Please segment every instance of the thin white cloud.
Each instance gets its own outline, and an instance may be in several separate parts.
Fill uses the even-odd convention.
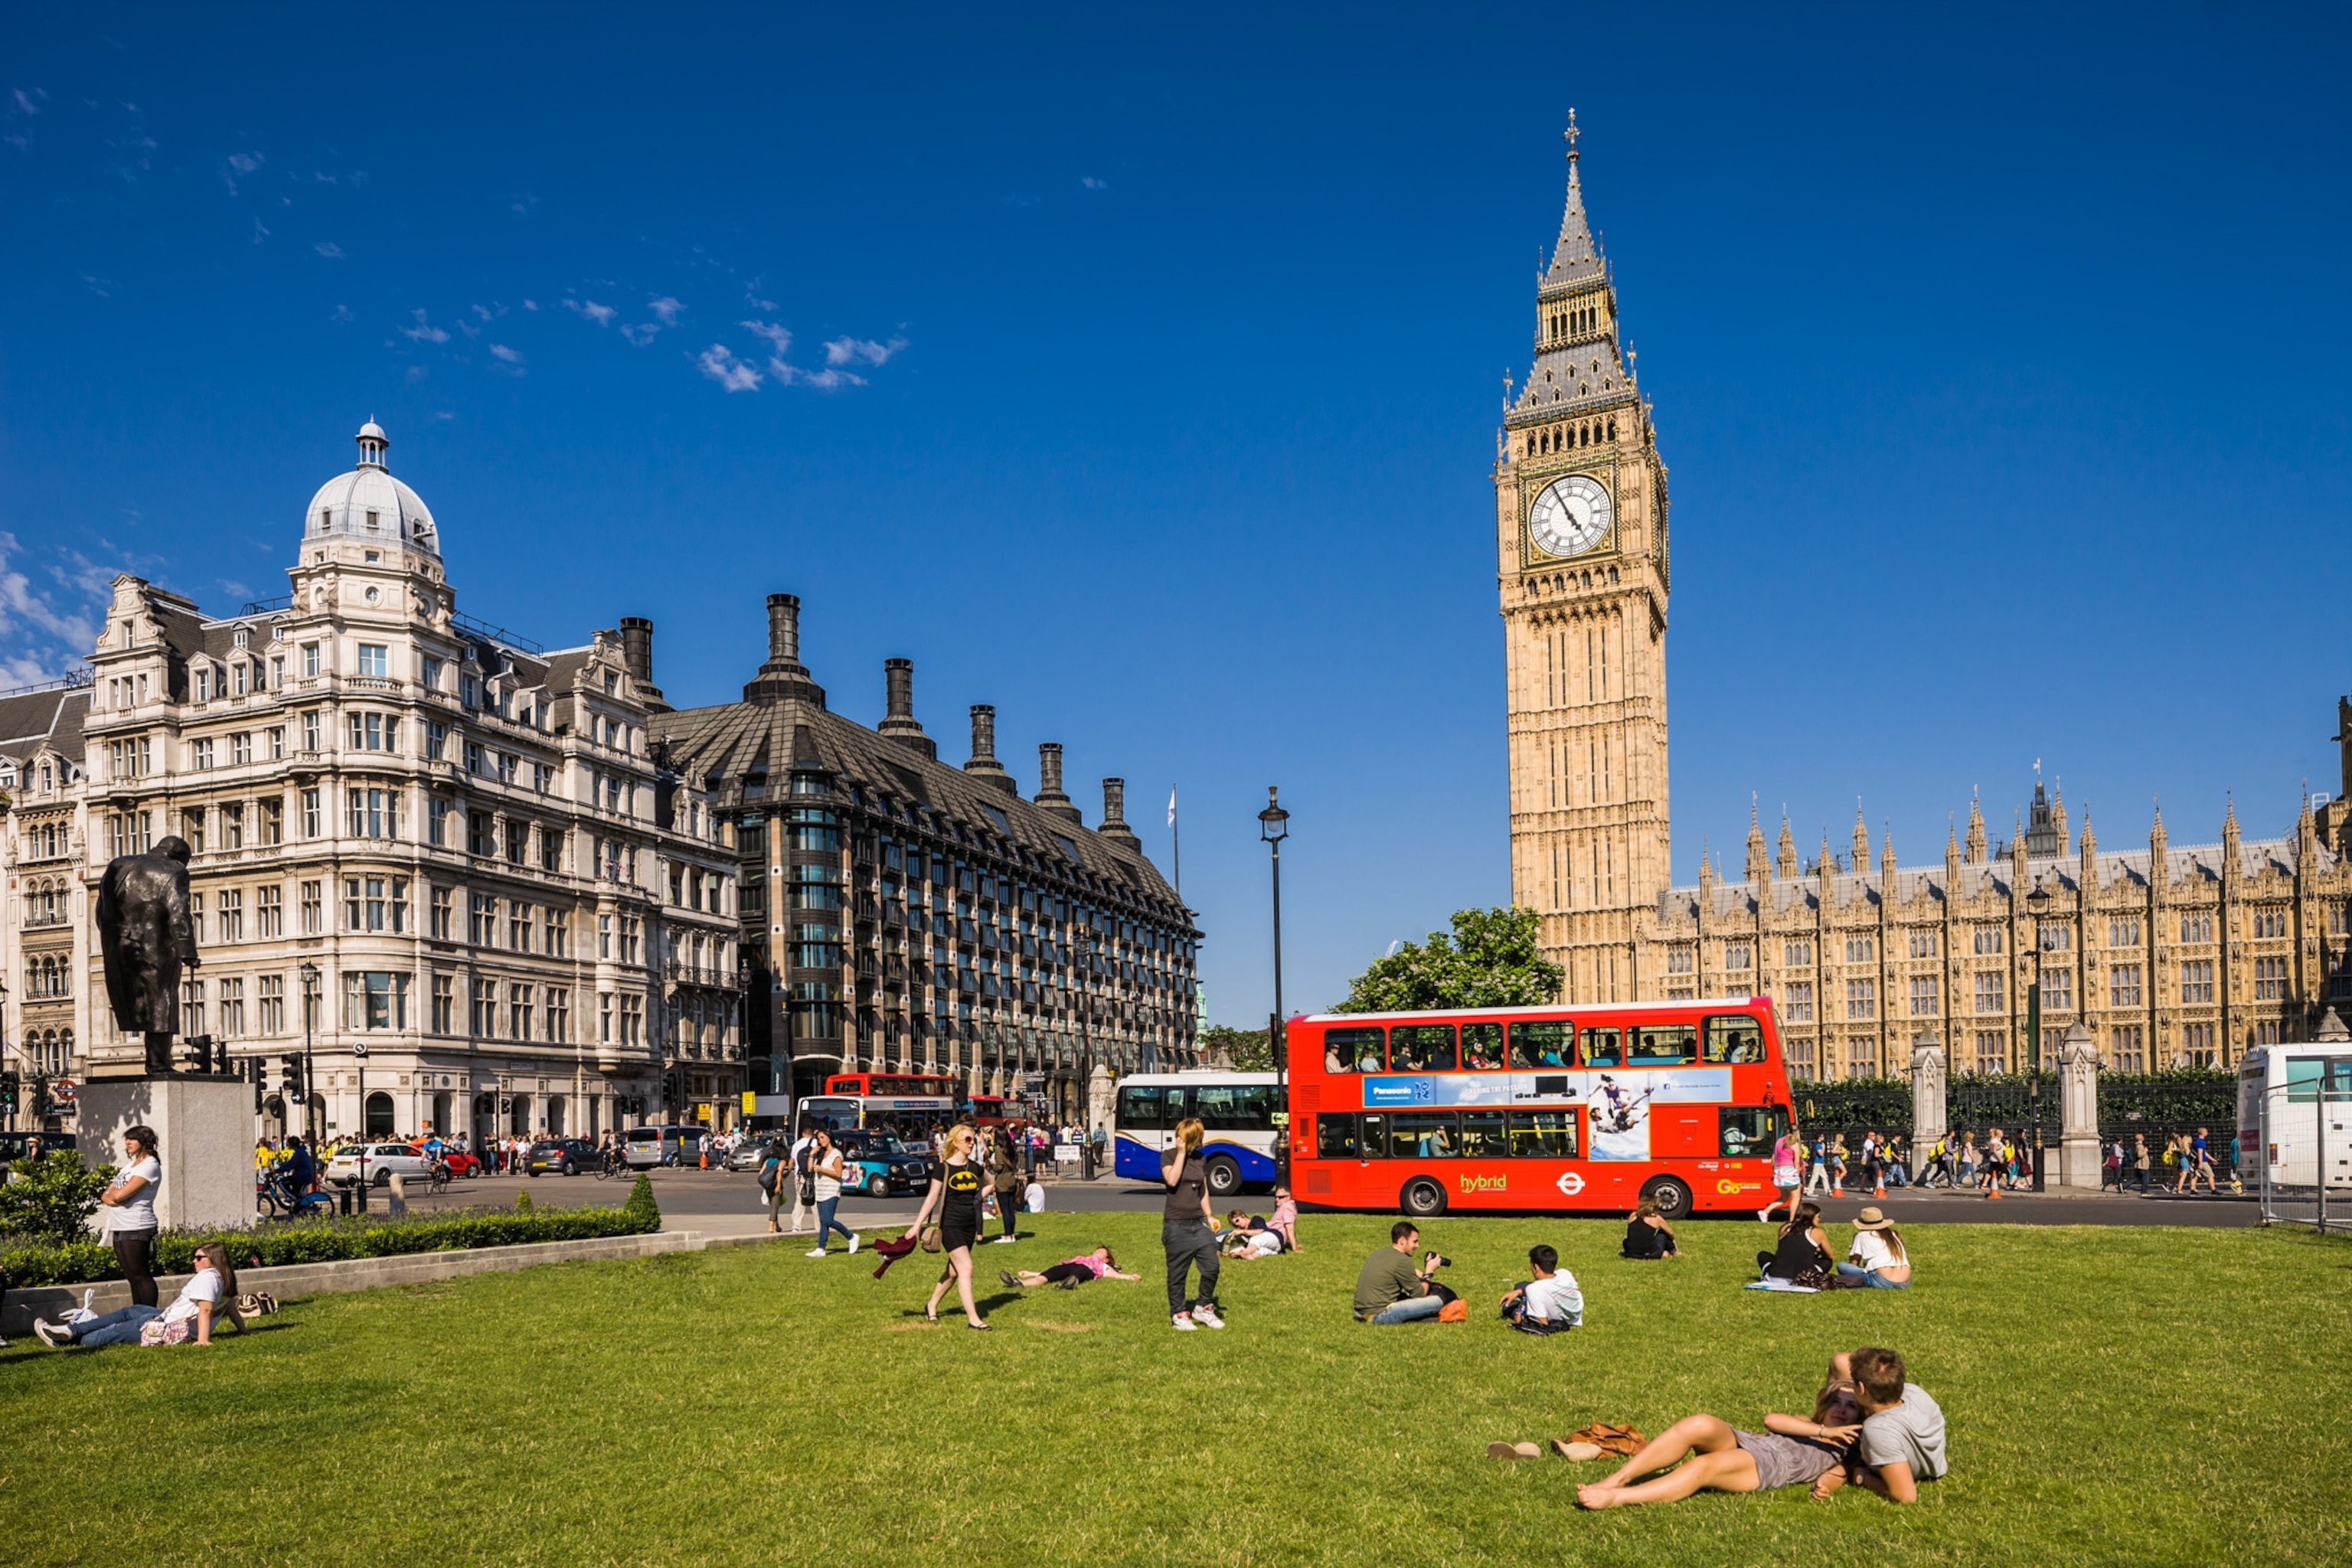
[[[509,364],[519,365],[523,363],[523,356],[520,352],[505,344],[492,343],[489,352],[493,357]]]
[[[665,296],[650,300],[648,308],[664,327],[676,325],[679,315],[684,308],[679,300],[671,297]]]
[[[836,366],[859,363],[879,367],[908,345],[905,338],[894,337],[887,344],[845,336],[825,342],[827,364]]]
[[[240,153],[229,154],[219,174],[231,195],[238,193],[240,180],[257,172],[266,161],[264,154]]]
[[[1084,188],[1090,190],[1102,190],[1109,188],[1108,181],[1091,175],[1082,177],[1081,184]]]
[[[401,329],[403,335],[419,342],[446,343],[450,340],[450,333],[446,330],[429,323],[425,309],[418,308],[414,312],[415,325]]]
[[[321,241],[313,246],[314,250],[321,257],[329,258],[342,258],[345,254],[340,245],[331,241]]]
[[[111,595],[106,584],[113,573],[98,571],[82,557],[66,552],[77,568],[70,575],[61,565],[51,563],[48,574],[82,600],[81,607],[60,607],[50,596],[32,589],[26,575],[14,564],[21,545],[13,534],[0,531],[0,681],[14,685],[38,683],[52,679],[82,662],[95,644],[100,618],[99,605]]]
[[[112,281],[89,273],[81,273],[81,279],[93,293],[101,298],[109,298],[115,286]]]
[[[660,328],[655,323],[648,322],[633,325],[624,325],[620,330],[622,334],[632,345],[641,347],[647,346],[657,337]]]
[[[789,352],[793,335],[789,330],[771,322],[757,321],[744,321],[740,324],[770,343],[772,353],[779,357]]]
[[[528,311],[536,311],[541,308],[534,300],[527,298],[522,300],[522,307]]]
[[[340,322],[349,322],[356,319],[347,304],[339,304],[331,315],[330,320]]]
[[[778,374],[779,379],[826,390],[834,389],[845,385],[867,385],[864,377],[845,370],[832,367],[822,371],[804,371],[772,360],[770,367]]]
[[[251,243],[257,246],[263,243],[271,232],[257,217],[253,220]]]
[[[600,326],[609,325],[617,314],[615,309],[591,300],[583,301],[576,299],[568,299],[563,301],[566,307],[593,321]]]
[[[454,421],[456,416],[453,412],[446,410],[436,410],[432,412],[429,417],[436,421]]]
[[[12,92],[13,103],[17,111],[28,116],[36,116],[42,111],[25,89],[17,89]],[[47,93],[42,92],[41,97],[46,100]]]
[[[697,358],[697,365],[705,376],[717,382],[729,393],[753,391],[760,386],[761,378],[755,368],[740,360],[724,344],[712,344]]]
[[[508,313],[507,308],[501,303],[494,303],[488,307],[477,303],[470,307],[473,313],[482,321],[487,322],[492,321]]]

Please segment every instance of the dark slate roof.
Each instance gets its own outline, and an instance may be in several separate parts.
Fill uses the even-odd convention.
[[[908,743],[884,736],[804,697],[776,701],[741,702],[654,715],[648,722],[662,765],[715,791],[722,809],[743,809],[746,777],[767,775],[767,801],[775,801],[788,789],[787,773],[795,763],[817,765],[888,804],[891,818],[907,822],[910,806],[954,822],[967,839],[1015,844],[1045,865],[1047,874],[1067,874],[1074,863],[1117,897],[1159,904],[1171,915],[1187,914],[1177,894],[1138,847],[1024,799],[1010,789],[934,759]]]
[[[89,706],[92,689],[86,684],[0,698],[0,754],[24,760],[47,744],[77,762],[81,758],[83,721]]]

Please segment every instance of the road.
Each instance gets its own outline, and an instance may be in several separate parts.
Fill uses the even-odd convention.
[[[1884,1201],[1859,1194],[1819,1201],[1832,1222],[1850,1222],[1864,1205],[1874,1201],[1900,1226],[1948,1223],[2044,1225],[2251,1226],[2258,1222],[2258,1206],[2252,1196],[2185,1196],[2018,1192],[1992,1201],[1977,1193],[1896,1189]],[[733,1235],[763,1229],[756,1182],[749,1173],[664,1169],[652,1172],[655,1191],[668,1227]],[[550,1175],[539,1177],[491,1176],[453,1183],[448,1193],[436,1200],[416,1190],[407,1202],[415,1213],[482,1205],[510,1208],[518,1193],[528,1189],[535,1204],[561,1206],[620,1203],[630,1190],[628,1182]],[[1117,1178],[1047,1184],[1048,1208],[1074,1212],[1155,1212],[1164,1200],[1160,1189]],[[908,1223],[918,1205],[915,1197],[877,1200],[856,1194],[844,1200],[839,1217],[853,1228]],[[1268,1195],[1253,1192],[1236,1205],[1262,1214],[1272,1205]],[[1752,1215],[1730,1216],[1753,1225]]]

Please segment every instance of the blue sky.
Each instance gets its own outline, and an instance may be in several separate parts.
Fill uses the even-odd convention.
[[[2249,834],[2287,830],[2304,784],[2332,790],[2347,579],[2348,37],[2342,11],[2250,5],[1998,10],[1663,8],[1628,26],[1546,8],[1220,10],[628,8],[414,8],[214,16],[92,5],[0,19],[0,683],[52,674],[85,647],[104,580],[129,566],[223,610],[281,590],[305,501],[373,415],[438,519],[462,609],[557,644],[636,613],[657,622],[657,679],[681,704],[728,698],[761,657],[764,594],[802,595],[806,656],[843,711],[878,718],[885,657],[915,658],[919,716],[961,760],[969,703],[996,704],[1001,752],[1033,790],[1037,741],[1059,740],[1091,820],[1108,773],[1164,869],[1168,788],[1183,789],[1184,893],[1202,912],[1212,1017],[1244,1023],[1269,1005],[1265,863],[1253,816],[1276,781],[1288,808],[1286,1002],[1320,1005],[1387,944],[1509,894],[1490,479],[1503,372],[1527,372],[1535,264],[1559,226],[1565,112],[1579,110],[1586,184],[1672,474],[1675,575],[1668,655],[1676,876],[1711,845],[1736,872],[1751,801],[1844,847],[1856,805],[1909,862],[1932,859],[1974,788],[2003,833],[2041,759],[2111,847],[2144,840],[2159,794],[2175,843],[2215,837],[2229,791]]]

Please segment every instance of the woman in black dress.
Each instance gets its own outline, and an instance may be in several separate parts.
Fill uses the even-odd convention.
[[[975,1131],[970,1125],[959,1124],[948,1130],[942,1148],[943,1162],[934,1166],[929,1189],[908,1236],[919,1237],[925,1221],[937,1210],[941,1229],[941,1246],[949,1262],[927,1304],[926,1316],[936,1322],[939,1307],[951,1280],[956,1285],[971,1329],[985,1330],[990,1327],[978,1311],[973,1290],[971,1249],[982,1229],[981,1196],[987,1179],[974,1153]]]
[[[1821,1212],[1817,1205],[1801,1203],[1790,1221],[1781,1228],[1775,1251],[1756,1255],[1765,1278],[1824,1287],[1831,1277],[1834,1260],[1828,1248],[1827,1238],[1819,1223]]]

